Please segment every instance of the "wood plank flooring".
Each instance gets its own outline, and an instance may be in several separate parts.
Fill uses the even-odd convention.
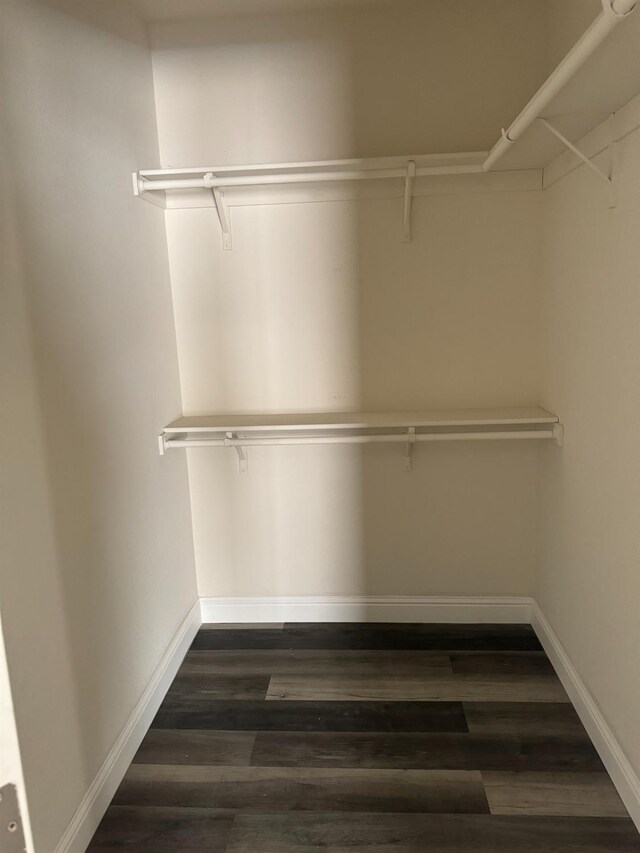
[[[640,837],[530,626],[511,625],[285,624],[202,627],[88,849],[93,853],[116,850],[152,853],[303,853],[307,851],[366,853],[373,851],[463,853],[640,853]]]

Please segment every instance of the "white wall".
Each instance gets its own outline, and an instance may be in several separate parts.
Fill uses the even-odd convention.
[[[640,550],[640,459],[638,452],[640,349],[640,245],[637,238],[640,219],[640,133],[636,131],[617,145],[617,208],[608,210],[608,189],[585,168],[577,169],[545,192],[544,229],[545,284],[543,317],[545,368],[542,402],[559,414],[567,430],[563,452],[547,449],[541,474],[541,565],[536,595],[542,608],[635,769],[640,773],[640,740],[637,733],[640,716],[640,682],[637,663],[640,658],[640,575],[637,567]]]
[[[168,211],[167,220],[176,326],[174,330],[162,212],[132,198],[128,173],[142,167],[431,152],[488,147],[558,59],[599,10],[598,0],[536,1],[405,2],[362,9],[155,26],[154,71],[161,149],[158,154],[150,61],[143,32],[121,3],[102,4],[8,0],[2,4],[0,77],[4,101],[1,199],[3,392],[11,403],[2,424],[2,615],[37,850],[52,851],[195,596],[188,482],[181,452],[158,458],[153,436],[179,412],[515,405],[542,402],[568,426],[565,450],[505,444],[417,448],[413,474],[402,471],[400,450],[391,447],[251,449],[248,475],[239,475],[233,452],[192,451],[189,462],[200,595],[347,594],[535,594],[635,767],[640,769],[636,731],[640,693],[625,664],[640,652],[636,613],[639,491],[633,426],[637,421],[638,335],[638,134],[621,143],[619,208],[608,212],[602,189],[583,168],[545,194],[495,191],[494,183],[443,196],[424,182],[414,204],[414,242],[402,245],[398,196],[355,200],[339,188],[333,201],[234,208],[232,253],[222,252],[212,210]],[[539,333],[543,327],[545,367],[541,387]],[[536,538],[538,453],[541,526]],[[538,282],[544,278],[541,325]],[[175,333],[184,400],[180,398]]]
[[[165,164],[175,166],[209,163],[251,163],[481,150],[492,146],[501,127],[509,123],[542,82],[547,70],[545,7],[537,0],[402,0],[337,8],[293,14],[265,14],[157,24],[151,27],[162,159]]]
[[[401,243],[401,187],[388,197],[356,201],[338,189],[333,202],[235,207],[232,212],[233,252],[223,252],[213,210],[172,210],[166,213],[184,412],[425,408],[532,404],[538,399],[538,332],[539,192],[495,192],[491,177],[453,195],[419,196],[414,202],[413,244]],[[175,165],[465,149],[492,144],[496,130],[535,89],[543,73],[543,19],[534,3],[473,3],[396,4],[356,15],[286,16],[155,27],[154,71],[162,164]],[[536,557],[536,447],[519,444],[419,448],[412,475],[403,471],[398,447],[250,449],[249,473],[240,477],[232,451],[190,450],[190,475],[200,595],[344,594],[529,594]],[[427,183],[418,192],[439,192]]]
[[[2,566],[0,589],[3,626],[36,850],[51,853],[144,690],[160,658],[196,596],[186,467],[183,458],[158,458],[155,435],[181,408],[163,214],[132,198],[130,171],[158,157],[149,49],[48,6],[28,0],[8,0],[2,4],[0,76],[3,97],[1,218],[2,348]],[[119,4],[110,3],[109,22],[131,36],[137,29]],[[91,14],[92,4],[83,3],[83,16]]]
[[[233,214],[234,251],[222,252],[212,211],[177,211],[167,214],[185,412],[434,407],[525,404],[537,399],[537,333],[538,193],[499,193],[416,199],[413,244],[400,243],[400,200],[238,208]],[[413,473],[404,472],[398,447],[250,449],[249,473],[240,477],[232,451],[190,450],[190,474],[200,595],[356,594],[527,594],[535,561],[535,448],[522,444],[418,448]]]

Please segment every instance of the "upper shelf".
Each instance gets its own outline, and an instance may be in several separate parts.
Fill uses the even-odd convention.
[[[620,22],[629,18],[636,4],[633,0],[603,0],[600,14],[507,128],[503,130],[490,152],[476,152],[253,165],[170,168],[139,171],[133,174],[134,194],[165,207],[167,191],[209,191],[220,223],[223,249],[230,250],[232,246],[230,213],[225,195],[227,189],[256,186],[381,179],[402,179],[404,183],[403,210],[403,240],[410,243],[412,198],[416,178],[449,175],[478,175],[496,169],[506,175],[528,170],[531,175],[550,164],[566,148],[606,181],[610,189],[610,207],[615,204],[614,179],[614,144],[620,137],[614,112],[636,94],[640,81],[640,55],[637,48],[638,25],[618,28]],[[599,168],[574,142],[601,123],[607,113],[610,117],[609,138],[606,147],[609,152],[608,169]],[[611,88],[611,77],[617,78],[618,86]],[[545,186],[540,172],[539,190]]]
[[[413,185],[416,178],[429,176],[479,174],[483,172],[483,164],[488,152],[468,152],[462,153],[397,156],[375,158],[234,166],[215,166],[146,170],[133,173],[133,185],[135,195],[165,207],[167,191],[209,191],[220,222],[223,249],[230,250],[232,245],[230,214],[224,192],[234,188],[292,184],[307,184],[378,179],[401,179],[404,184],[403,229],[405,243],[411,240],[411,212]]]
[[[182,416],[164,428],[164,432],[169,434],[184,433],[240,432],[245,433],[289,431],[386,429],[486,426],[514,426],[556,424],[558,417],[539,407],[516,408],[431,410],[419,412],[376,412],[364,413],[356,412],[264,414],[241,414],[190,416]]]
[[[429,154],[394,156],[385,157],[245,165],[218,165],[184,168],[171,168],[142,170],[137,173],[137,192],[166,189],[190,189],[207,188],[202,182],[205,175],[210,174],[215,176],[211,183],[220,188],[236,186],[254,186],[263,184],[300,183],[308,182],[399,177],[406,178],[407,164],[411,161],[415,166],[415,176],[480,172],[488,151],[445,154]]]

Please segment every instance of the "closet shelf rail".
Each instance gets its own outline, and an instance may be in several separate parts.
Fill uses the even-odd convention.
[[[555,440],[560,447],[563,442],[563,429],[558,417],[538,407],[525,408],[386,413],[316,413],[269,415],[241,415],[182,417],[167,426],[159,437],[159,448],[162,455],[169,449],[183,448],[226,447],[236,449],[241,472],[247,470],[247,448],[253,446],[394,443],[404,444],[404,468],[411,471],[413,448],[416,443],[439,441],[536,440]]]
[[[468,152],[464,153],[416,155],[386,157],[237,166],[212,166],[172,169],[143,170],[133,173],[134,194],[143,199],[164,206],[156,194],[171,191],[191,191],[204,190],[211,193],[221,227],[223,248],[227,250],[231,249],[231,235],[229,210],[225,197],[226,192],[235,188],[271,185],[300,184],[389,179],[404,181],[403,206],[403,231],[405,243],[411,240],[411,204],[415,177],[472,174],[482,174],[487,152]]]
[[[542,114],[556,96],[621,22],[627,20],[636,7],[638,0],[602,0],[602,10],[593,23],[562,60],[507,129],[503,129],[500,137],[489,153],[483,165],[484,170],[491,170],[498,161]],[[560,135],[561,140],[566,144],[566,140]]]

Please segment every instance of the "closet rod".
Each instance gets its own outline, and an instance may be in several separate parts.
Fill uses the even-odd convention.
[[[517,117],[506,130],[502,129],[502,135],[491,150],[483,165],[485,171],[491,169],[496,163],[540,115],[544,109],[621,21],[625,20],[635,8],[637,0],[602,0],[602,11],[596,19],[547,79]]]
[[[394,168],[392,169],[347,170],[328,172],[308,172],[238,176],[218,176],[212,173],[208,173],[199,178],[156,180],[138,177],[138,187],[140,192],[159,190],[210,189],[217,188],[299,183],[304,183],[397,178],[406,179],[407,168]],[[471,165],[457,165],[418,167],[414,170],[417,177],[426,176],[483,173],[482,164]]]
[[[396,443],[465,440],[527,440],[558,439],[557,432],[554,428],[545,430],[524,430],[485,432],[461,432],[418,434],[390,434],[350,436],[306,436],[302,437],[296,436],[277,438],[239,438],[179,439],[165,438],[164,445],[165,449],[174,448],[218,446],[227,447],[294,445],[344,444],[363,444],[392,442]]]

